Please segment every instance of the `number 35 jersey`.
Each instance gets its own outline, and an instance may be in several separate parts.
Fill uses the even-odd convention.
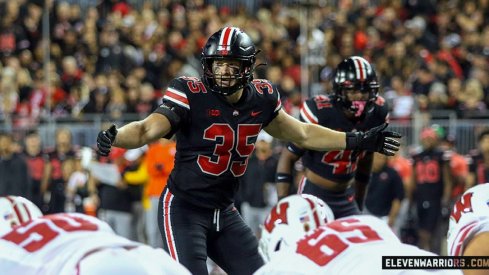
[[[379,96],[372,109],[368,111],[363,119],[357,122],[353,122],[347,118],[342,109],[334,103],[330,96],[319,95],[305,101],[300,112],[300,119],[305,122],[314,124],[318,124],[336,130],[346,132],[357,130],[358,131],[365,131],[377,126],[381,125],[388,120],[388,108],[383,98]],[[337,151],[322,151],[306,150],[302,158],[303,163],[306,168],[326,179],[343,182],[352,179],[357,168],[357,162],[364,152],[360,151],[345,150]]]
[[[280,98],[278,93],[267,80],[254,80],[244,88],[242,98],[235,104],[228,103],[222,95],[207,90],[203,84],[198,78],[181,77],[171,81],[163,99],[163,105],[154,112],[159,113],[165,104],[177,109],[181,121],[176,130],[177,146],[177,152],[175,156],[175,165],[168,182],[168,187],[173,194],[197,206],[208,208],[225,208],[231,204],[238,186],[239,178],[245,173],[249,157],[253,152],[256,140],[260,130],[268,125],[276,116],[281,108]]]
[[[361,216],[351,216],[339,219],[322,226],[311,232],[298,241],[295,249],[281,251],[268,263],[257,271],[254,275],[265,275],[278,274],[282,275],[291,274],[331,275],[338,274],[444,274],[461,274],[461,271],[447,271],[438,273],[431,269],[429,273],[424,273],[423,270],[414,270],[410,273],[405,270],[382,270],[382,256],[436,256],[432,253],[413,246],[401,243],[384,221],[372,216],[363,215]]]
[[[98,251],[108,248],[126,248],[133,259],[141,263],[149,274],[190,274],[184,268],[171,259],[169,255],[161,249],[155,249],[119,236],[114,233],[108,224],[93,217],[82,214],[72,213],[68,214],[60,214],[48,215],[17,226],[9,232],[0,237],[0,274],[55,274],[59,275],[84,274],[83,269],[78,270],[79,265],[86,257],[95,256]],[[110,265],[115,259],[108,258],[105,264]],[[164,273],[163,270],[171,272]]]

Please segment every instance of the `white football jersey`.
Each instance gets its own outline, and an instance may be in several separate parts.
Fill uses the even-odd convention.
[[[96,218],[86,215],[73,213],[67,214],[63,213],[45,216],[20,225],[9,232],[0,237],[0,269],[2,274],[85,274],[80,268],[80,263],[88,259],[93,259],[95,255],[102,251],[120,248],[128,249],[133,256],[129,256],[136,262],[147,260],[144,274],[190,274],[185,268],[173,260],[161,249],[154,249],[143,244],[131,241],[115,234],[108,224]],[[113,264],[110,258],[106,258],[105,265]],[[143,252],[147,256],[137,256]]]
[[[489,183],[477,185],[467,190],[455,204],[452,211],[450,218],[449,230],[447,236],[447,248],[449,256],[462,256],[464,249],[472,238],[478,234],[484,232],[489,232]]]
[[[413,246],[401,243],[385,222],[372,216],[361,215],[342,218],[327,224],[309,233],[297,242],[296,249],[279,251],[279,255],[257,271],[254,275],[271,274],[310,274],[314,275],[345,274],[425,274],[463,274],[458,270],[431,270],[427,271],[419,270],[382,270],[382,256],[434,256],[436,255]]]

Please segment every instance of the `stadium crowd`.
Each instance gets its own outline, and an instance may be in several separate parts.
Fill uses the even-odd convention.
[[[155,218],[142,219],[144,211],[150,217],[154,216],[158,198],[171,168],[175,145],[174,141],[155,143],[146,148],[127,151],[115,149],[108,158],[95,157],[99,163],[114,162],[122,179],[114,184],[89,176],[78,144],[72,144],[69,129],[57,129],[55,148],[45,148],[35,127],[50,118],[69,118],[82,122],[86,116],[101,116],[105,119],[116,120],[131,113],[144,118],[159,105],[168,81],[178,76],[198,76],[203,73],[199,59],[204,44],[210,35],[225,25],[239,26],[247,32],[261,51],[256,64],[268,63],[256,69],[256,78],[265,78],[278,85],[284,109],[297,118],[304,94],[328,93],[331,89],[331,76],[334,68],[343,58],[353,55],[363,56],[374,65],[382,87],[380,93],[389,103],[391,120],[410,121],[413,111],[456,110],[458,116],[466,118],[483,113],[489,105],[489,6],[489,1],[424,1],[343,1],[322,5],[309,10],[307,36],[301,33],[299,5],[283,5],[278,1],[267,1],[256,12],[206,4],[201,0],[150,2],[134,7],[130,1],[104,1],[96,6],[84,7],[64,1],[36,0],[0,1],[0,119],[12,121],[13,128],[25,130],[19,139],[8,132],[0,134],[0,195],[22,195],[36,203],[45,213],[82,212],[98,216],[109,223],[119,235],[155,246],[162,246]],[[421,139],[432,139],[432,145],[422,147],[440,147],[450,164],[453,181],[449,204],[453,202],[470,186],[485,182],[489,169],[483,162],[489,158],[489,132],[483,132],[479,139],[480,150],[465,158],[456,158],[449,139],[442,129],[432,127],[424,130]],[[407,199],[413,199],[411,195],[417,179],[412,179],[412,167],[406,157],[397,156],[389,161],[400,175]],[[389,223],[406,242],[417,243],[417,235],[409,225],[409,211],[404,210],[407,219],[390,217]],[[306,62],[311,69],[309,92],[301,91],[301,47],[308,47]],[[43,4],[49,9],[50,40],[43,40]],[[267,189],[262,201],[255,204],[266,213],[276,201]],[[49,63],[46,71],[45,66],[45,45],[49,42]],[[270,186],[270,177],[263,176],[262,191]],[[423,247],[440,253],[440,248],[434,245]],[[280,151],[281,144],[275,143],[275,154]],[[300,175],[300,164],[296,168]]]

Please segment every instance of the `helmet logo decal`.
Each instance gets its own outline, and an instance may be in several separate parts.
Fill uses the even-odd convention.
[[[473,212],[472,205],[472,197],[473,193],[469,191],[469,193],[464,194],[456,203],[451,214],[451,218],[452,218],[457,222],[459,221],[462,215],[462,214],[466,213]]]
[[[222,55],[227,55],[231,48],[231,41],[233,36],[236,31],[239,31],[239,29],[234,27],[227,27],[222,30],[218,45],[217,52]]]
[[[282,202],[275,206],[271,211],[265,222],[264,226],[265,228],[268,232],[272,232],[276,225],[283,223],[284,224],[288,224],[287,215],[287,210],[289,206],[289,202]]]

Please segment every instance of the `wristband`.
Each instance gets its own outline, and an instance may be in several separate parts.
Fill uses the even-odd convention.
[[[287,173],[277,173],[276,176],[276,182],[283,182],[291,184],[292,182],[292,175]]]
[[[346,132],[345,150],[355,150],[357,149],[359,145],[358,134],[353,132]]]
[[[288,143],[287,146],[287,150],[294,154],[298,156],[302,156],[305,152],[306,150],[297,146],[293,143]]]

